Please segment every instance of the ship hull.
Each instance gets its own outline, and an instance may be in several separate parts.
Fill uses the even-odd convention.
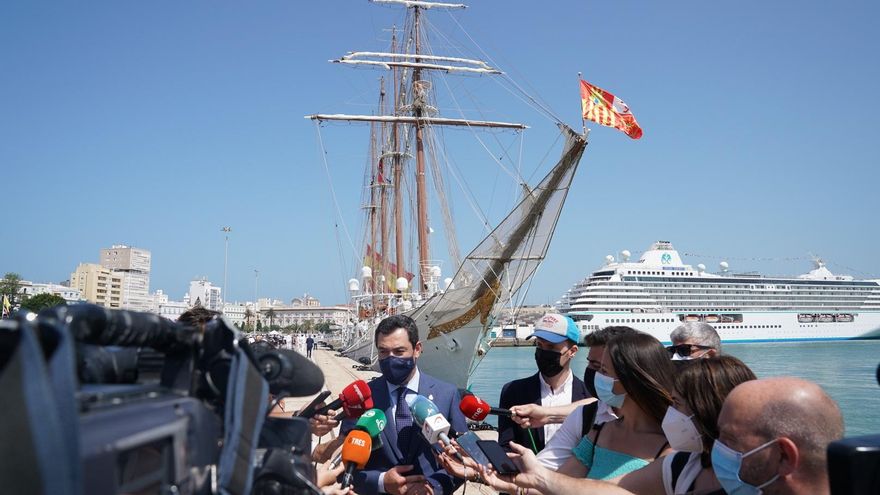
[[[799,316],[806,313],[795,311],[743,311],[736,314],[741,315],[742,321],[732,322],[711,322],[724,343],[845,340],[858,339],[880,339],[880,312],[872,311],[850,312],[844,314],[853,316],[853,321],[845,322],[822,322],[818,321],[806,322],[799,321]],[[628,326],[652,335],[664,343],[670,343],[669,334],[692,313],[674,313],[666,312],[650,313],[574,311],[568,314],[576,319],[583,335],[607,326]],[[828,313],[836,316],[839,313]]]

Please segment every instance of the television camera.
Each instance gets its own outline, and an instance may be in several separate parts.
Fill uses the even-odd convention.
[[[270,397],[307,396],[320,392],[324,376],[315,365],[297,353],[265,346],[254,347],[223,317],[215,317],[199,328],[185,326],[152,314],[115,310],[85,304],[51,308],[38,314],[24,313],[0,322],[0,434],[0,484],[4,493],[89,494],[224,494],[245,495],[319,493],[310,457],[311,437],[307,421],[300,418],[267,418]],[[158,379],[137,381],[137,349],[149,349],[162,355]]]

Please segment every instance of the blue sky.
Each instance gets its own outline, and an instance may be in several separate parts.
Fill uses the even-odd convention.
[[[325,62],[352,50],[385,50],[390,25],[401,25],[401,10],[361,1],[169,2],[42,2],[15,0],[0,3],[0,163],[5,218],[0,251],[0,268],[35,281],[64,281],[79,262],[97,262],[99,249],[121,242],[153,251],[152,289],[161,288],[179,300],[192,277],[203,276],[223,284],[223,225],[233,227],[229,245],[229,299],[252,299],[255,269],[260,269],[259,294],[285,300],[309,292],[328,304],[346,301],[345,284],[358,266],[342,225],[354,236],[359,229],[360,186],[369,130],[366,126],[330,125],[320,129],[328,161],[325,169],[315,125],[301,117],[309,113],[371,112],[380,71],[349,68]],[[596,124],[547,258],[530,288],[527,303],[553,302],[572,284],[620,250],[642,251],[657,239],[671,240],[691,264],[728,260],[733,269],[792,275],[808,271],[807,252],[823,256],[833,271],[879,278],[877,204],[878,59],[880,8],[875,2],[804,1],[679,2],[591,1],[520,2],[476,1],[453,17],[513,79],[546,102],[567,124],[580,127],[577,73],[626,100],[645,131],[640,141]],[[548,169],[545,154],[555,138],[553,124],[486,77],[450,78],[463,108],[484,107],[485,118],[522,121],[532,126],[524,135],[522,171],[531,178]],[[474,194],[491,200],[486,212],[497,221],[516,195],[487,158],[466,153],[456,164],[477,174],[468,184]],[[447,12],[431,12],[429,21],[461,44],[434,38],[435,53],[464,45],[478,55]],[[465,206],[455,210],[463,252],[483,235]],[[519,135],[498,132],[488,139],[518,155]],[[472,142],[470,133],[448,133],[452,141]],[[335,212],[327,170],[344,216]],[[453,101],[446,99],[440,111],[452,110]]]

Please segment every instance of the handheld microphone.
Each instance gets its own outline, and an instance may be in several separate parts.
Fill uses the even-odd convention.
[[[379,409],[374,408],[368,410],[361,415],[353,429],[365,432],[371,437],[372,442],[371,451],[379,450],[383,445],[380,434],[387,425],[387,419],[385,413]],[[331,464],[334,469],[342,459],[341,452],[334,457]]]
[[[512,414],[510,410],[492,407],[485,401],[474,395],[468,395],[461,400],[459,407],[462,413],[469,419],[476,421],[482,421],[490,414],[502,416],[511,416]]]
[[[343,445],[341,455],[343,461],[346,465],[346,470],[343,475],[342,482],[342,488],[346,488],[352,484],[353,479],[353,475],[356,469],[363,469],[368,461],[371,453],[371,438],[367,432],[359,430],[352,430],[348,434]]]
[[[448,435],[450,427],[448,420],[440,413],[438,408],[432,401],[421,395],[414,395],[406,397],[415,424],[419,426],[424,437],[432,444],[440,440],[449,446],[450,442]]]
[[[357,380],[344,388],[337,399],[325,406],[311,411],[304,411],[303,417],[310,418],[319,414],[325,414],[329,411],[344,407],[345,416],[356,418],[365,411],[373,407],[373,403],[370,389],[366,382],[362,380]]]

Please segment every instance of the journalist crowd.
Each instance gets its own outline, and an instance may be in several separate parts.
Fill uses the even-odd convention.
[[[637,328],[610,326],[582,335],[575,321],[562,314],[546,313],[533,326],[535,373],[513,378],[503,386],[494,408],[487,400],[432,376],[418,366],[424,348],[416,322],[403,314],[381,320],[373,335],[380,375],[369,381],[358,379],[332,394],[315,360],[313,337],[300,342],[245,339],[214,312],[199,308],[185,313],[176,325],[154,317],[84,305],[0,321],[0,378],[2,398],[13,407],[3,408],[0,478],[5,493],[148,493],[151,486],[181,486],[185,493],[235,493],[449,495],[467,483],[477,483],[506,494],[829,494],[828,445],[844,436],[841,409],[816,383],[793,377],[758,377],[740,359],[724,353],[718,333],[707,323],[687,322],[671,329],[669,347]],[[471,428],[490,416],[498,416],[498,441],[479,437]],[[575,376],[572,365],[578,352],[587,352],[584,377]],[[288,397],[312,398],[311,402],[294,410],[284,407]],[[116,464],[118,477],[100,475]],[[112,427],[93,418],[118,418]]]
[[[415,322],[404,315],[382,320],[374,335],[382,376],[363,385],[357,396],[369,395],[374,413],[367,422],[353,414],[311,414],[311,432],[321,436],[340,426],[339,439],[321,445],[314,456],[330,459],[318,469],[319,484],[326,493],[391,494],[451,494],[465,482],[485,484],[504,494],[529,494],[819,494],[830,493],[825,454],[829,443],[843,437],[843,418],[837,405],[816,383],[793,377],[758,378],[741,360],[723,353],[718,333],[707,323],[687,322],[671,330],[669,347],[649,335],[625,326],[605,327],[582,336],[576,324],[566,315],[547,313],[534,326],[536,373],[504,384],[495,408],[486,401],[426,374],[417,367],[422,348]],[[468,430],[468,422],[484,420],[488,413],[498,415],[498,441],[480,439]],[[583,378],[575,376],[571,366],[576,353],[587,351],[587,366]],[[375,415],[381,416],[381,427],[375,426]]]

